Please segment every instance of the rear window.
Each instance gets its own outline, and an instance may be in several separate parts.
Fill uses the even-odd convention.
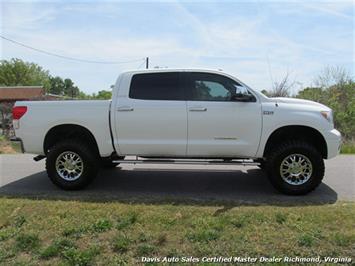
[[[129,97],[134,99],[157,100],[184,100],[183,90],[179,84],[179,72],[170,72],[168,73],[154,73],[136,74],[132,77],[129,94]]]

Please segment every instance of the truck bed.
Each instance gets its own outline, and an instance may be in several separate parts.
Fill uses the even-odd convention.
[[[111,100],[78,100],[74,101],[20,101],[16,102],[15,106],[27,106],[27,111],[20,121],[19,120],[20,126],[15,135],[21,139],[26,139],[24,146],[25,152],[43,155],[44,154],[43,141],[47,132],[52,128],[58,125],[69,124],[75,124],[83,127],[87,129],[96,137],[101,138],[97,142],[99,150],[101,156],[108,156],[112,153],[113,149],[110,131],[109,118],[110,106]]]

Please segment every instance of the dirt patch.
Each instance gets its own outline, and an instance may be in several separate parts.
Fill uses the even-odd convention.
[[[12,154],[16,153],[16,151],[12,146],[10,142],[5,140],[1,140],[3,141],[0,141],[0,154]]]

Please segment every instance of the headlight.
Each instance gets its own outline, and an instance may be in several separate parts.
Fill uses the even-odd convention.
[[[332,111],[322,111],[320,112],[323,117],[329,121],[327,122],[333,123],[333,116]]]

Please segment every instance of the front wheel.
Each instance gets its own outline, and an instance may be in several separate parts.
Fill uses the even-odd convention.
[[[269,179],[273,186],[282,193],[290,195],[303,195],[308,193],[316,188],[321,183],[324,176],[324,162],[320,153],[311,145],[303,141],[290,141],[279,145],[268,156],[267,170]]]
[[[56,185],[65,190],[76,190],[81,189],[88,185],[95,176],[97,175],[98,169],[97,157],[93,151],[89,148],[87,144],[79,141],[69,140],[65,140],[52,147],[47,155],[46,164],[47,173],[51,181]]]

